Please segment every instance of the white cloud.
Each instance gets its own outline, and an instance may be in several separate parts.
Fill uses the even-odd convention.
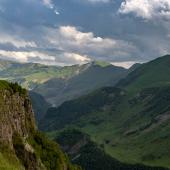
[[[27,62],[29,59],[30,58],[34,58],[38,57],[43,60],[55,61],[55,57],[54,56],[50,56],[44,53],[43,53],[36,51],[29,52],[21,51],[10,51],[0,50],[0,56],[5,57],[8,59],[13,59],[17,61],[23,62]]]
[[[4,34],[0,34],[1,39],[0,37],[0,43],[5,44],[5,43],[9,43],[18,48],[23,47],[37,47],[36,43],[32,41],[26,41],[18,38],[14,36],[5,34],[3,33]]]
[[[59,11],[55,9],[54,12],[56,15],[60,15],[60,12]]]
[[[45,5],[50,8],[53,9],[54,7],[54,6],[51,0],[42,0],[44,4]]]
[[[123,1],[119,10],[120,13],[125,14],[132,13],[136,15],[137,17],[141,17],[145,19],[162,18],[170,19],[170,0],[125,0],[124,3]]]
[[[136,47],[132,44],[126,41],[108,38],[104,38],[95,36],[92,32],[83,32],[72,26],[62,26],[56,29],[52,28],[45,28],[43,38],[43,43],[38,43],[26,41],[18,38],[14,36],[9,36],[5,35],[0,39],[0,43],[4,44],[6,43],[10,43],[17,48],[15,52],[13,49],[6,50],[2,49],[0,51],[0,56],[4,58],[12,59],[23,62],[37,62],[51,64],[63,65],[82,64],[88,62],[92,60],[101,60],[112,61],[116,62],[121,61],[130,57],[133,52],[134,54],[137,50]]]
[[[53,0],[42,0],[43,3],[46,7],[51,9],[56,15],[60,15],[60,13],[56,8],[52,1]]]
[[[111,64],[116,66],[123,67],[128,69],[129,68],[137,62],[127,61],[129,62],[112,62]]]
[[[68,26],[62,26],[55,30],[53,29],[48,30],[48,33],[46,37],[53,47],[56,47],[61,50],[70,53],[74,53],[79,54],[82,56],[88,56],[92,59],[104,59],[110,61],[111,59],[114,60],[120,60],[123,58],[125,58],[130,55],[131,52],[134,53],[137,51],[136,47],[132,44],[128,42],[122,40],[118,40],[109,38],[104,38],[95,36],[92,32],[83,32],[79,31],[76,27]]]
[[[77,29],[77,28],[69,26],[64,26],[59,28],[58,32],[62,38],[64,38],[70,46],[77,46],[79,48],[84,47],[91,48],[98,47],[103,48],[107,48],[112,47],[116,45],[116,41],[107,38],[95,37],[93,33],[92,32],[84,33],[78,30]]]
[[[22,51],[12,51],[0,50],[0,57],[4,59],[10,60],[14,60],[20,62],[38,62],[43,64],[56,65],[62,65],[60,66],[69,65],[78,64],[82,64],[86,63],[90,61],[90,58],[87,56],[82,56],[78,54],[74,53],[67,53],[67,52],[55,55],[51,55],[46,53],[35,51],[28,52]]]
[[[80,54],[70,53],[63,53],[63,55],[62,53],[63,57],[73,60],[74,60],[78,63],[85,63],[90,61],[90,58],[89,57],[84,55],[85,56],[78,55]]]

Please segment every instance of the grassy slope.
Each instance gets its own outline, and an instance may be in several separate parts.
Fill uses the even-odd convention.
[[[9,158],[9,156],[3,156],[5,155],[0,152],[0,169],[3,170],[20,170],[24,168],[20,165],[20,164],[18,160],[14,157],[15,158],[11,159],[11,155]],[[8,159],[10,158],[10,160]]]
[[[135,71],[130,73],[124,80],[120,81],[118,85],[125,88],[129,91],[137,91],[144,88],[148,87],[163,86],[170,85],[170,55],[166,55],[166,56],[161,57],[148,63],[144,64],[140,67],[138,67]]]
[[[59,129],[64,127],[70,124],[73,124],[80,120],[80,119],[86,117],[84,118],[90,117],[90,121],[95,124],[95,122],[100,122],[99,123],[103,120],[96,116],[95,117],[95,113],[97,114],[105,109],[106,105],[115,105],[116,103],[122,95],[120,89],[107,87],[99,90],[97,90],[90,94],[74,100],[66,102],[62,105],[57,108],[50,108],[47,112],[44,118],[40,124],[40,129],[45,130]],[[94,115],[94,118],[91,117]]]
[[[124,80],[119,83],[120,87],[126,90],[125,94],[119,98],[119,102],[117,104],[117,96],[115,100],[113,97],[113,103],[106,105],[100,109],[94,110],[79,110],[80,103],[73,105],[74,109],[73,113],[69,110],[68,103],[63,104],[58,111],[54,111],[52,117],[47,117],[54,120],[49,123],[54,125],[54,127],[47,127],[53,129],[67,127],[75,127],[79,128],[90,135],[94,141],[100,144],[104,144],[106,152],[120,160],[129,163],[134,163],[138,162],[150,165],[164,166],[170,168],[170,118],[169,114],[170,110],[170,89],[169,85],[170,81],[170,56],[165,56],[146,64],[142,65],[133,72]],[[62,127],[58,126],[61,117],[56,114],[59,110],[61,116],[63,114],[70,120],[71,115],[78,115],[76,120],[74,118],[70,125],[62,123]],[[94,96],[92,102],[88,96],[83,104],[89,107],[88,99],[93,106],[99,99],[98,95]],[[81,100],[81,98],[70,102],[71,106],[75,102]],[[63,113],[61,108],[65,108],[66,108]],[[107,98],[111,98],[109,94]],[[54,114],[55,118],[53,119]],[[58,117],[59,121],[57,121]]]
[[[146,131],[154,125],[155,117],[163,112],[164,114],[164,110],[156,103],[163,101],[167,107],[167,105],[162,98],[161,101],[157,101],[158,94],[151,100],[146,98],[151,95],[149,94],[143,99],[137,99],[139,103],[129,104],[126,94],[120,98],[121,103],[117,105],[118,102],[114,99],[115,103],[111,104],[111,108],[104,111],[100,110],[90,111],[85,112],[83,108],[83,112],[78,109],[80,105],[75,109],[73,113],[70,110],[63,112],[60,109],[60,114],[66,116],[66,113],[70,115],[75,114],[73,121],[69,126],[67,120],[65,126],[62,119],[62,127],[75,127],[79,128],[90,135],[94,141],[100,144],[104,144],[106,152],[118,159],[125,162],[130,163],[134,163],[141,162],[149,165],[168,166],[169,168],[169,161],[170,153],[167,151],[170,150],[170,144],[169,121],[164,122],[158,126],[153,128],[151,131]],[[56,116],[56,118],[52,118],[54,122],[54,130],[56,127],[62,128],[58,125],[61,121],[60,117]],[[156,113],[149,109],[156,106],[155,105],[159,106],[155,109],[160,111]],[[150,101],[154,104],[149,104],[147,107],[142,107]],[[93,97],[93,102],[97,103],[94,99]],[[116,99],[120,97],[116,95]],[[68,104],[65,108],[69,108]],[[118,107],[115,110],[115,105]],[[145,115],[141,112],[146,112]],[[80,116],[81,113],[85,113],[84,114]],[[106,143],[107,140],[110,143]],[[166,96],[169,98],[170,96]],[[74,118],[78,117],[77,119]],[[50,123],[53,124],[53,122]]]
[[[0,77],[2,79],[19,82],[23,87],[28,88],[32,88],[39,84],[43,83],[55,77],[56,78],[66,78],[70,77],[76,73],[80,68],[78,65],[67,67],[48,66],[39,64],[29,63],[15,63],[11,62],[11,64],[6,66],[7,67],[1,67],[3,65],[4,61],[0,61],[0,67],[1,68]]]
[[[93,142],[91,141],[89,136],[77,130],[66,130],[62,132],[54,139],[65,149],[65,150],[69,155],[73,163],[79,164],[82,167],[86,170],[114,170],[112,169],[119,170],[136,170],[134,169],[143,170],[160,170],[164,168],[157,168],[153,167],[153,168],[145,166],[139,165],[140,164],[132,165],[122,163],[114,159],[107,154],[103,151],[103,146],[105,145],[101,145],[100,147]],[[110,141],[105,141],[108,142]]]

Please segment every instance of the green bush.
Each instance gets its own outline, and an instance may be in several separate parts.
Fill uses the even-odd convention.
[[[0,89],[4,89],[3,90],[5,89],[10,91],[14,93],[17,93],[18,91],[19,95],[25,95],[23,96],[27,95],[27,90],[23,88],[19,85],[17,84],[19,83],[13,83],[2,80],[0,80]]]
[[[25,95],[24,96],[27,94],[27,90],[23,88],[19,85],[17,84],[19,83],[10,83],[10,86],[14,93],[18,93],[17,92],[21,95]]]
[[[47,139],[46,136],[39,132],[35,132],[31,138],[30,137],[29,142],[33,147],[38,157],[40,157],[40,158],[42,162],[48,170],[63,170],[66,165],[68,168],[68,170],[81,170],[81,168],[71,165],[67,157],[60,149],[57,143],[54,142]]]

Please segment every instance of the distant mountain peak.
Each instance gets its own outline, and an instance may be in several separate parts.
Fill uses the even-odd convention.
[[[91,62],[91,65],[97,66],[106,67],[111,65],[111,63],[104,61],[95,60]]]

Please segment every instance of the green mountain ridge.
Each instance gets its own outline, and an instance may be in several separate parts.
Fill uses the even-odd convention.
[[[3,65],[5,64],[2,64],[7,62],[9,63],[5,66],[7,67],[1,67],[0,75],[1,79],[5,79],[13,82],[17,82],[25,88],[30,89],[34,88],[37,85],[45,82],[52,78],[56,77],[57,78],[65,79],[74,75],[78,73],[77,72],[82,68],[78,65],[62,67],[56,66],[49,66],[36,63],[18,63],[7,61],[0,61],[0,64]]]
[[[167,56],[160,57],[154,60],[147,63],[143,64],[139,67],[133,71],[124,79],[118,83],[118,86],[128,89],[130,91],[136,91],[141,89],[142,88],[155,87],[170,85],[170,80],[169,76],[170,72],[170,55],[165,55]]]
[[[140,163],[153,166],[170,167],[170,92],[170,88],[169,84],[170,80],[170,56],[167,55],[139,66],[116,85],[116,87],[106,87],[74,100],[68,101],[57,108],[50,108],[40,124],[40,128],[53,134],[55,134],[54,130],[62,130],[66,128],[77,128],[86,133],[99,145],[104,144],[105,152],[115,158],[123,162],[130,163]]]
[[[122,78],[127,74],[128,70],[123,68],[114,66],[109,63],[101,61],[93,61],[89,63],[81,65],[77,65],[61,67],[57,66],[50,66],[34,63],[19,63],[7,61],[0,60],[0,79],[9,80],[7,81],[15,82],[19,83],[23,87],[29,89],[34,92],[38,93],[44,97],[46,101],[54,106],[58,106],[64,102],[78,97],[82,95],[86,94],[98,88],[105,86],[110,86],[114,85]]]
[[[45,97],[48,102],[54,104],[55,106],[59,106],[61,104],[65,101],[73,99],[85,94],[86,94],[98,88],[105,86],[112,86],[114,85],[122,78],[127,74],[127,70],[123,69],[124,68],[116,67],[111,65],[103,67],[103,66],[96,65],[92,64],[88,68],[76,75],[67,80],[63,79],[52,79],[43,84],[36,87],[33,91],[34,91],[41,94]]]

